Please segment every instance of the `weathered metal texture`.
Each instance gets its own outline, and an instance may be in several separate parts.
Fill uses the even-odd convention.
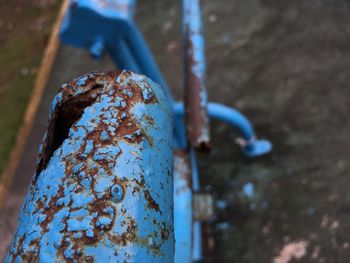
[[[95,58],[99,58],[102,56],[106,49],[110,49],[113,43],[118,43],[121,41],[121,37],[126,31],[125,25],[132,20],[135,10],[136,0],[71,0],[70,5],[62,23],[60,33],[63,42],[88,49]],[[130,70],[135,70],[132,68],[126,68]]]
[[[190,143],[194,148],[202,150],[208,150],[210,146],[209,129],[209,119],[207,115],[207,92],[205,86],[205,53],[204,40],[202,30],[201,13],[199,0],[183,0],[183,24],[184,46],[184,51],[185,87],[185,98],[186,116],[185,114],[187,137]]]
[[[212,193],[203,191],[200,191],[193,194],[193,214],[194,220],[200,221],[203,222],[209,222],[215,219],[216,212],[214,195]]]
[[[193,220],[192,215],[193,211],[192,206],[192,183],[191,166],[188,151],[185,149],[176,149],[174,156],[174,227],[176,243],[175,244],[175,263],[181,263],[192,262],[192,246],[193,248],[192,226]]]
[[[152,53],[139,30],[133,21],[133,17],[136,4],[136,0],[71,0],[71,4],[61,26],[60,36],[63,43],[86,49],[88,49],[93,57],[98,58],[102,56],[106,51],[110,54],[114,61],[120,69],[125,69],[144,74],[162,86],[169,100],[173,101],[172,95],[153,57]]]
[[[129,72],[124,70],[120,75],[116,73],[107,74],[91,73],[64,85],[53,102],[48,129],[40,151],[37,171],[32,180],[31,185],[20,214],[17,230],[11,243],[5,262],[63,262],[172,262],[174,257],[173,214],[173,147],[172,134],[173,128],[172,110],[162,89],[146,77]]]

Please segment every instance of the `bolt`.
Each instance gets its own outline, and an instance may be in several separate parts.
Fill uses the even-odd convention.
[[[112,194],[114,200],[118,202],[122,201],[123,195],[123,189],[121,185],[117,184],[113,185],[115,186],[112,186],[111,190],[111,194]]]

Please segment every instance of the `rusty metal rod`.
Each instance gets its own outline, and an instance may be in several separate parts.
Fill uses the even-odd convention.
[[[191,146],[200,150],[208,150],[210,142],[209,129],[209,119],[207,113],[207,93],[205,85],[205,51],[201,17],[200,0],[183,0],[183,26],[184,48],[185,91],[185,102],[186,112],[185,116],[186,126],[187,138]]]

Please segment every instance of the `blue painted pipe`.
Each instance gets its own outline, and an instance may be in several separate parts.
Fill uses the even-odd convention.
[[[193,221],[193,244],[192,257],[193,261],[200,261],[202,258],[202,225],[200,221]],[[192,184],[193,184],[192,188],[194,192],[196,192],[200,190],[199,172],[195,152],[193,148],[191,148],[190,151],[191,168],[192,176]]]
[[[191,160],[187,149],[176,149],[174,157],[174,229],[176,241],[175,246],[175,254],[174,263],[192,263],[193,245],[193,215],[192,200],[193,192],[192,185]]]
[[[193,210],[192,203],[193,193],[200,190],[199,175],[194,148],[184,149],[175,149],[174,176],[174,227],[176,240],[175,247],[175,263],[190,263],[194,261],[198,261],[202,259],[202,225],[200,221],[193,221]]]
[[[62,41],[65,43],[83,48],[89,49],[93,56],[98,57],[102,55],[101,43],[111,55],[115,63],[122,69],[129,69],[146,75],[163,87],[169,100],[173,102],[173,97],[153,57],[152,53],[139,30],[132,20],[134,14],[136,2],[135,0],[116,0],[110,1],[76,0],[71,0],[71,6],[66,14],[62,24],[60,33]]]
[[[113,44],[114,45],[110,45],[108,50],[113,60],[119,69],[131,70],[132,71],[136,73],[141,73],[140,67],[139,66],[135,60],[134,56],[133,55],[130,51],[124,40],[120,38],[117,38]]]
[[[184,77],[185,93],[184,99],[185,105],[185,109],[186,133],[189,143],[198,150],[206,150],[210,148],[210,143],[209,120],[207,110],[207,105],[208,101],[207,96],[207,91],[205,85],[206,76],[205,75],[205,49],[201,14],[200,1],[198,0],[183,0],[183,36],[184,58],[184,67],[185,79]]]
[[[223,121],[229,124],[233,127],[237,129],[243,138],[243,139],[239,141],[243,154],[248,157],[255,157],[263,155],[270,152],[272,148],[272,144],[266,140],[260,140],[256,139],[255,133],[252,126],[250,122],[246,117],[236,110],[232,108],[217,103],[209,102],[207,107],[208,115],[213,118]],[[177,124],[183,117],[185,112],[183,102],[173,104],[173,108],[175,115],[175,120],[177,120]],[[175,126],[176,134],[183,134],[183,131]],[[178,142],[184,142],[180,139],[177,139]]]
[[[242,114],[238,111],[234,109],[218,103],[210,102],[208,105],[208,112],[209,116],[218,120],[225,122],[238,129],[243,138],[248,141],[252,139],[254,136],[254,131],[252,126],[249,120]]]
[[[161,73],[153,57],[152,53],[144,39],[141,33],[137,27],[133,22],[128,22],[126,28],[124,37],[127,44],[141,70],[141,73],[146,75],[160,85],[161,85],[172,104],[174,101],[172,94]]]
[[[251,140],[254,136],[254,132],[251,124],[247,118],[238,111],[224,105],[217,103],[209,102],[207,111],[210,117],[223,121],[229,124],[239,130],[240,134],[247,140]],[[176,117],[184,117],[184,106],[182,102],[174,103],[174,112]]]
[[[172,109],[162,89],[146,77],[124,70],[120,75],[94,73],[83,76],[63,86],[55,98],[51,112],[48,130],[39,153],[38,169],[32,180],[30,188],[20,212],[17,229],[5,258],[5,262],[122,262],[172,262],[174,257],[173,212],[173,143],[172,134],[173,128]]]

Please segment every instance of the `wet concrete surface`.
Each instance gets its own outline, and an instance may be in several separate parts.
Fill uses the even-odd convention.
[[[350,151],[348,114],[350,110],[350,95],[348,90],[350,61],[350,2],[345,0],[312,0],[294,1],[250,0],[214,1],[204,0],[203,7],[205,24],[209,98],[214,101],[224,103],[238,109],[251,119],[260,137],[271,139],[275,147],[270,155],[252,160],[242,157],[237,146],[233,142],[238,135],[233,129],[219,122],[211,122],[213,149],[209,155],[200,155],[201,183],[215,188],[219,199],[227,202],[227,208],[223,211],[214,227],[215,246],[214,255],[215,262],[348,262],[350,255],[350,198],[349,189]],[[178,98],[182,95],[181,39],[181,20],[180,1],[156,0],[139,2],[137,20],[151,47],[169,84]],[[97,70],[104,64],[92,65],[85,54],[79,59],[71,58],[75,51],[61,58],[60,67],[69,72],[60,83],[87,70],[80,65],[91,65]],[[52,95],[46,95],[43,104],[48,105]],[[46,113],[44,108],[41,113],[46,123]]]

